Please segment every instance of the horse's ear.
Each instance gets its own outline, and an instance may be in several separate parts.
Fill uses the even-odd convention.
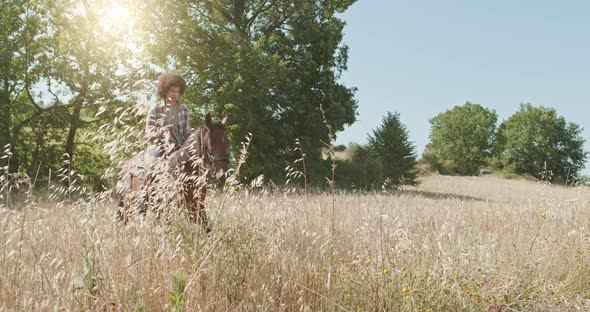
[[[230,120],[230,117],[228,116],[224,116],[221,122],[222,126],[225,127],[229,124]]]
[[[209,128],[211,128],[212,124],[212,120],[211,115],[212,114],[208,113],[207,114],[205,117],[205,125]]]

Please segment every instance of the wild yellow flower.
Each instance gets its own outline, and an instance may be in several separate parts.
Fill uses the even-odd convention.
[[[559,301],[560,301],[558,297],[555,297],[554,300],[557,304]]]
[[[402,277],[405,278],[409,275],[405,272],[403,272]]]
[[[383,272],[384,274],[388,274],[390,272],[386,269],[384,269]]]
[[[407,293],[408,291],[408,290],[405,286],[402,290],[403,293]]]
[[[552,284],[548,284],[547,287],[548,289],[552,289],[553,287],[553,285]]]
[[[547,212],[542,212],[541,215],[542,218],[546,218],[547,214]]]
[[[367,265],[371,264],[372,260],[373,259],[367,258],[364,263],[366,264],[364,265]]]
[[[432,277],[430,276],[428,276],[427,280],[430,281],[432,281]]]
[[[406,300],[410,299],[410,297],[411,296],[407,295],[405,297]]]

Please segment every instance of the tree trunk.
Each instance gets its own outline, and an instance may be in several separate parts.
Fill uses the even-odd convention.
[[[65,148],[65,153],[69,158],[70,162],[72,162],[74,157],[74,151],[75,139],[78,128],[79,128],[80,114],[82,108],[83,98],[79,97],[80,98],[76,99],[72,105],[73,107],[73,111],[70,120],[70,126],[66,143]],[[68,159],[68,158],[64,158],[64,160]]]
[[[11,105],[10,98],[7,90],[2,90],[0,93],[0,122],[3,126],[0,129],[0,147],[3,149],[5,145],[11,143],[11,136],[10,131],[11,121],[10,123]]]
[[[0,91],[0,124],[3,126],[0,126],[0,154],[3,155],[4,153],[5,147],[7,144],[11,144],[11,151],[13,152],[13,156],[16,156],[14,143],[12,140],[12,136],[10,131],[11,125],[11,108],[12,104],[10,98],[7,88],[3,89],[5,90]],[[14,172],[18,167],[18,159],[15,157],[11,157],[10,172]]]
[[[73,162],[75,151],[75,140],[77,131],[80,125],[80,115],[86,95],[88,88],[88,84],[84,83],[76,99],[72,102],[72,106],[73,110],[70,119],[70,126],[64,152],[67,156],[64,155],[64,160],[69,159],[70,163],[74,163]]]

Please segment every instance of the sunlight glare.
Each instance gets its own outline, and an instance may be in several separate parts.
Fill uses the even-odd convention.
[[[103,30],[107,32],[118,31],[126,31],[129,26],[131,17],[129,12],[126,8],[113,1],[111,5],[103,9],[100,23]]]

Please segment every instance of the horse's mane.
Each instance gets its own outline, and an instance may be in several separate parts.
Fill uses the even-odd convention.
[[[201,146],[202,134],[205,129],[206,125],[202,125],[195,129],[190,129],[186,136],[185,143],[176,151],[170,154],[169,159],[169,168],[172,169],[179,168],[189,161],[192,156],[200,156]],[[209,128],[211,131],[224,128],[222,124],[218,122],[213,122]]]
[[[195,152],[193,149],[200,150],[201,144],[201,134],[203,130],[203,126],[196,129],[190,129],[186,136],[186,139],[183,145],[177,150],[170,154],[169,159],[169,169],[173,170],[174,169],[179,168],[185,164]]]

